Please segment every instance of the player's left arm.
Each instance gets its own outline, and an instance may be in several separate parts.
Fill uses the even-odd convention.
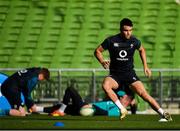
[[[151,77],[151,70],[148,68],[146,56],[146,52],[143,46],[141,45],[139,49],[139,53],[141,60],[143,64],[144,70],[145,75],[149,77]]]

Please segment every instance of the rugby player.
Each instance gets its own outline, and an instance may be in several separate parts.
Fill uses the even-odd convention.
[[[122,115],[120,116],[120,120],[121,119],[125,118],[127,111],[126,109],[119,100],[113,89],[116,89],[124,83],[130,85],[132,90],[133,90],[141,97],[147,102],[149,103],[153,110],[154,109],[158,114],[159,112],[160,116],[168,120],[169,121],[173,120],[172,119],[169,113],[164,111],[156,101],[155,99],[150,96],[144,87],[143,83],[140,80],[136,74],[134,68],[133,57],[136,49],[137,51],[138,49],[141,60],[142,60],[144,72],[146,76],[150,77],[151,75],[151,71],[148,67],[146,57],[146,53],[144,48],[139,39],[132,35],[133,25],[132,21],[131,20],[127,18],[123,18],[120,22],[120,33],[114,35],[107,38],[96,48],[94,53],[96,58],[105,69],[109,68],[110,74],[106,77],[105,78],[103,82],[102,87],[107,94],[120,110]],[[110,61],[104,59],[103,54],[104,50],[108,50],[109,52],[110,57]]]
[[[33,112],[42,112],[45,110],[44,107],[38,106],[35,104],[31,96],[31,92],[32,92],[39,81],[48,80],[50,76],[50,73],[48,69],[47,68],[33,67],[31,68],[29,68],[22,70],[16,72],[10,76],[2,83],[1,88],[1,92],[3,96],[5,96],[11,107],[11,109],[3,111],[2,109],[1,112],[5,113],[3,114],[7,114],[15,116],[26,116],[27,112],[25,109],[25,105],[27,107],[28,111]],[[21,98],[21,93],[23,94],[25,103],[24,104]]]
[[[80,95],[77,90],[73,87],[69,87],[67,88],[66,88],[62,103],[61,104],[60,108],[51,113],[51,115],[58,114],[60,115],[58,116],[64,116],[65,114],[74,115],[81,115],[80,112],[81,108],[85,107],[89,107],[94,109],[94,115],[108,115],[108,113],[112,108],[116,107],[116,105],[110,102],[112,102],[112,101],[108,99],[101,101],[90,103],[85,102]],[[131,109],[133,115],[136,111],[136,105],[134,97],[134,94],[127,86],[126,90],[118,90],[121,88],[119,88],[115,91],[118,96],[120,100],[123,104],[125,107],[130,106],[134,107],[132,108]],[[116,110],[113,110],[115,115],[116,114],[119,113],[118,110],[114,109]],[[117,114],[119,115],[121,114]],[[110,104],[112,105],[109,105]]]

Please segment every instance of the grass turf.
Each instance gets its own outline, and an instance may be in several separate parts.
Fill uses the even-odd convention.
[[[0,129],[48,129],[52,130],[53,129],[100,129],[167,129],[180,129],[180,115],[173,115],[173,121],[171,122],[158,122],[160,116],[156,115],[128,115],[123,121],[119,120],[119,117],[98,116],[85,117],[81,116],[73,116],[55,117],[46,115],[42,115],[34,114],[26,117],[16,117],[8,116],[0,117]],[[53,125],[57,122],[61,122],[65,125],[63,126],[55,126]]]

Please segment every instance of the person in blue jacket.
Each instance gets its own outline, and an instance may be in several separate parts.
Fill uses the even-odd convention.
[[[27,113],[24,106],[26,106],[29,111],[34,112],[39,112],[44,111],[44,107],[38,106],[35,104],[31,96],[31,92],[32,92],[39,81],[48,80],[50,76],[50,73],[48,69],[47,68],[34,67],[30,68],[29,68],[21,70],[16,72],[10,76],[2,83],[1,87],[1,91],[2,95],[6,98],[11,107],[11,109],[4,110],[0,110],[0,114],[4,114],[2,113],[17,116],[26,116]],[[21,93],[23,94],[24,98],[24,104],[21,98]]]

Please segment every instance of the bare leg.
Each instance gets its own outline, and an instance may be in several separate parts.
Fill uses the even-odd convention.
[[[127,112],[126,108],[122,105],[116,94],[113,90],[113,89],[117,89],[119,85],[118,84],[115,80],[110,77],[106,77],[103,82],[103,88],[104,90],[112,101],[115,103],[120,110],[121,114],[120,119],[122,119],[126,116]]]
[[[106,77],[103,82],[103,88],[112,101],[114,102],[118,100],[118,98],[114,91],[113,90],[113,89],[117,89],[118,87],[118,83],[110,77]]]
[[[148,102],[153,109],[158,113],[160,114],[162,118],[164,118],[168,121],[172,121],[171,115],[167,112],[162,109],[156,101],[156,100],[149,95],[144,87],[144,86],[141,81],[138,81],[133,83],[131,88],[140,96],[147,102]]]
[[[157,113],[159,108],[160,110],[160,106],[159,105],[154,98],[153,98],[149,95],[144,87],[144,86],[141,81],[137,81],[133,83],[131,88],[142,98],[144,98],[142,99],[149,103],[152,108],[153,108]]]

